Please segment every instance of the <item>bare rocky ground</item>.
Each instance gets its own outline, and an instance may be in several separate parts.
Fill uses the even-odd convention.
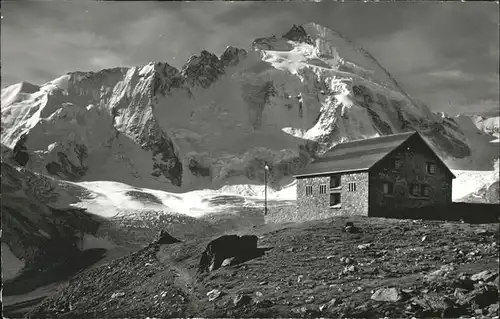
[[[353,217],[332,219],[296,224],[250,226],[233,233],[257,235],[259,248],[267,248],[264,255],[237,265],[227,266],[205,274],[197,274],[200,257],[208,243],[218,236],[188,239],[181,243],[167,244],[152,243],[129,255],[80,273],[71,279],[67,287],[55,295],[46,299],[28,314],[28,318],[131,318],[164,317],[375,317],[498,317],[498,255],[499,233],[498,224],[472,224],[452,222]],[[359,232],[344,232],[344,226],[347,221],[353,222]]]

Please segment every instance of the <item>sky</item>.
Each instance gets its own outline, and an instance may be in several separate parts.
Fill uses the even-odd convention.
[[[192,54],[198,54],[204,49],[219,55],[229,45],[247,49],[255,38],[284,34],[294,24],[315,22],[338,31],[369,51],[397,80],[409,94],[425,102],[433,110],[446,112],[452,115],[459,113],[499,112],[499,76],[498,3],[478,2],[380,2],[376,3],[306,2],[218,2],[150,2],[22,1],[1,2],[1,64],[2,88],[23,81],[42,84],[70,71],[95,71],[110,67],[144,65],[151,61],[163,61],[180,68]]]

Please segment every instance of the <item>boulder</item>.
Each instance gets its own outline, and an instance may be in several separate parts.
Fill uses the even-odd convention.
[[[319,308],[321,312],[325,311],[334,307],[339,304],[340,304],[339,300],[335,298],[333,298],[328,302],[324,304],[322,304]]]
[[[123,292],[116,292],[118,293],[113,293],[111,297],[111,299],[114,299],[120,297],[122,297],[126,294]]]
[[[403,298],[403,294],[400,289],[396,288],[383,288],[376,290],[371,297],[372,300],[378,301],[397,302],[402,300]]]
[[[235,257],[231,257],[226,259],[222,262],[221,267],[225,267],[233,265],[235,260]]]
[[[358,228],[354,226],[353,222],[346,222],[345,227],[344,225],[343,231],[349,233],[358,233],[360,232]]]
[[[413,305],[416,305],[425,311],[418,316],[433,317],[438,316],[446,318],[457,317],[460,313],[460,309],[452,300],[445,296],[441,296],[437,294],[423,294],[425,295],[415,297],[411,299]]]
[[[372,245],[371,243],[367,243],[365,244],[361,244],[356,247],[361,250],[368,248]]]
[[[479,281],[488,282],[494,280],[498,275],[498,273],[488,270],[486,270],[471,276],[471,280],[475,281]]]
[[[233,305],[236,307],[240,307],[245,306],[251,304],[252,300],[252,297],[248,295],[243,294],[239,294],[233,298]]]
[[[444,265],[440,267],[440,269],[434,271],[424,276],[424,279],[428,281],[435,281],[439,279],[441,279],[448,276],[449,273],[455,270],[456,269],[452,266],[450,265]]]
[[[258,237],[251,235],[244,236],[230,235],[224,235],[208,243],[208,244],[200,259],[198,271],[201,273],[215,270],[221,267],[224,262],[226,266],[240,263],[262,255],[261,251],[257,247]],[[228,259],[232,259],[230,261],[226,261]]]
[[[222,296],[222,292],[221,291],[217,289],[214,289],[207,293],[207,296],[209,301],[213,301]]]
[[[181,241],[175,238],[169,234],[164,230],[161,230],[158,234],[157,236],[156,243],[163,244],[171,244],[181,242]]]

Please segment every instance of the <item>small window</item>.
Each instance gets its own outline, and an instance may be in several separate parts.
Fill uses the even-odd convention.
[[[394,159],[393,164],[393,168],[395,169],[399,169],[401,166],[401,160],[399,159]]]
[[[421,195],[425,197],[428,197],[429,195],[429,190],[430,190],[428,185],[421,185]]]
[[[306,186],[306,195],[311,195],[312,193],[312,186]]]
[[[435,163],[431,162],[428,162],[427,165],[427,173],[431,174],[435,174],[436,170],[436,167]]]
[[[383,186],[383,190],[384,194],[391,195],[393,194],[393,184],[389,182],[384,182]]]
[[[325,183],[324,185],[320,185],[319,189],[319,193],[322,194],[326,194],[327,189],[327,185]]]
[[[336,188],[340,186],[340,176],[336,175],[330,177],[330,188]]]
[[[330,206],[336,206],[340,205],[341,201],[341,198],[340,193],[334,193],[330,194]]]
[[[410,185],[410,194],[413,196],[419,196],[420,194],[420,189],[419,185],[415,184],[411,184],[413,185]]]
[[[348,190],[349,192],[353,192],[356,191],[356,183],[352,182],[348,184]]]

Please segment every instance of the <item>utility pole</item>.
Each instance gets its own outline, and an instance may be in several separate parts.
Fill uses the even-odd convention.
[[[265,197],[265,208],[264,215],[267,215],[267,173],[269,169],[269,167],[266,161],[265,166]]]

